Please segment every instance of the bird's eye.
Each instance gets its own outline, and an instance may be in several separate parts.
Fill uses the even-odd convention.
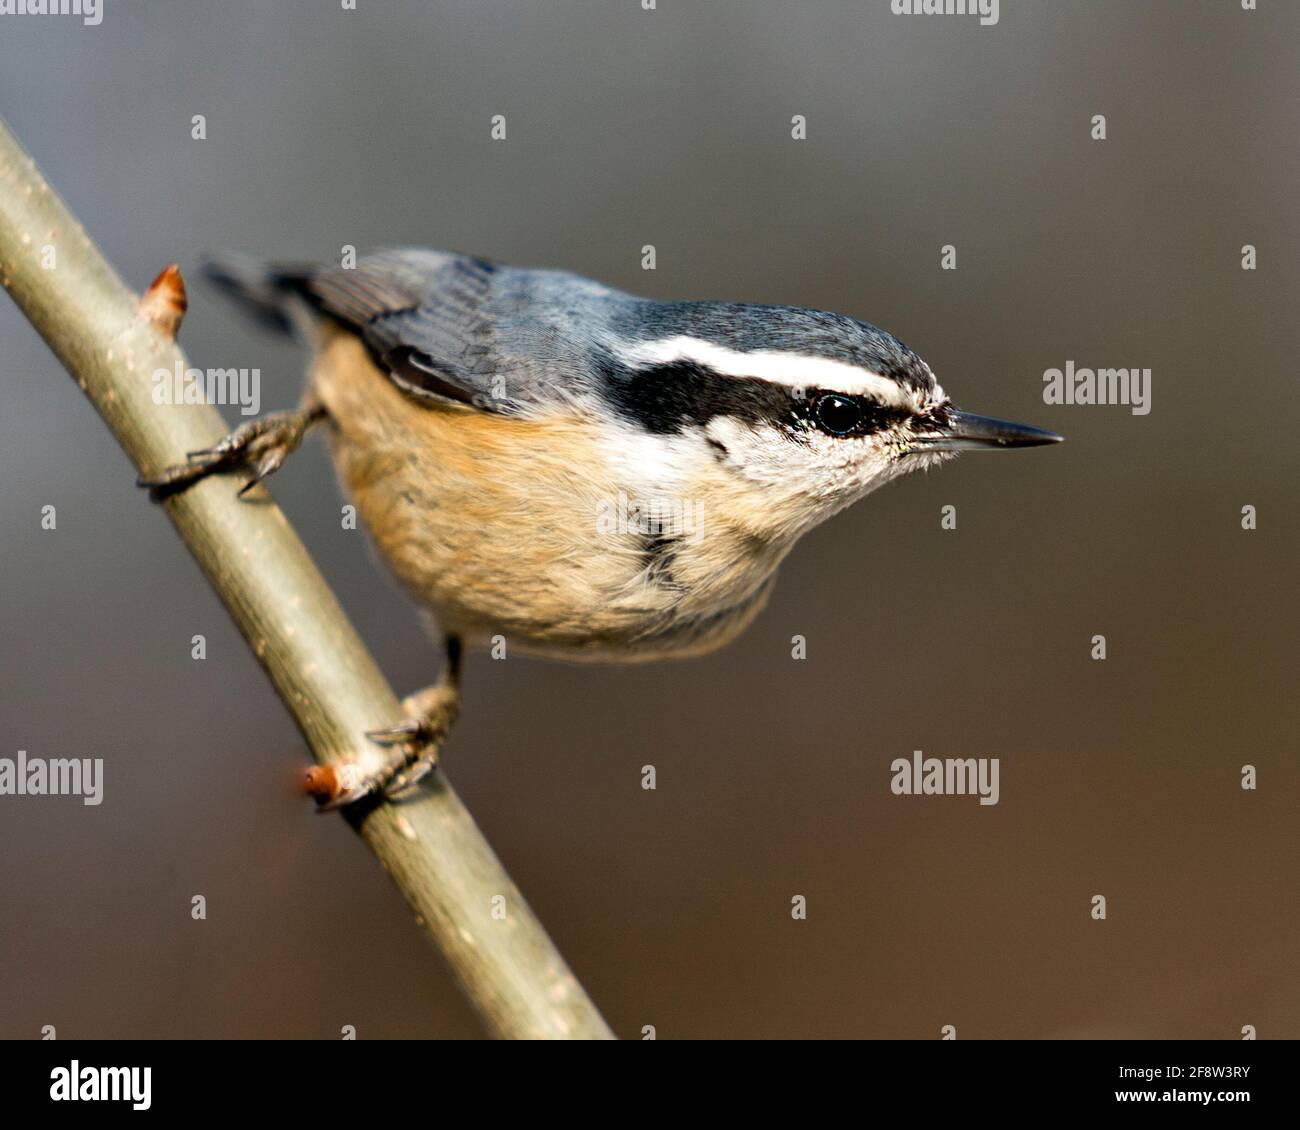
[[[851,433],[860,423],[864,414],[860,404],[854,400],[837,394],[824,394],[817,399],[814,405],[814,416],[819,426],[825,431],[833,435],[842,436]]]

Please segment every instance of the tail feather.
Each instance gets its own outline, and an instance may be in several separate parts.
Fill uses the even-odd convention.
[[[297,331],[301,323],[302,299],[313,269],[309,267],[289,267],[269,264],[252,256],[232,253],[206,257],[201,266],[204,276],[226,294],[258,324],[281,333],[291,334]]]

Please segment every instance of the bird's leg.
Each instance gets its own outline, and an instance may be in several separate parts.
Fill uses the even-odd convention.
[[[183,490],[212,473],[239,470],[250,470],[253,477],[238,491],[241,498],[262,480],[279,469],[289,454],[296,450],[310,426],[325,416],[325,407],[312,399],[296,410],[274,413],[241,425],[212,448],[189,453],[187,462],[167,468],[153,476],[141,476],[137,481],[138,485],[149,489],[153,498],[157,500]]]
[[[446,666],[439,682],[403,699],[404,720],[392,726],[370,732],[366,735],[380,745],[401,748],[402,759],[362,787],[365,793],[381,791],[388,799],[409,790],[437,767],[439,752],[460,711],[460,686],[462,663],[462,644],[459,637],[450,635],[445,638]]]

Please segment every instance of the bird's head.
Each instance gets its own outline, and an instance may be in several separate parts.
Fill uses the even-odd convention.
[[[617,366],[606,386],[613,406],[623,417],[680,451],[682,460],[712,460],[746,490],[755,505],[773,507],[775,518],[795,536],[902,473],[939,464],[965,450],[994,450],[1054,443],[1062,438],[1049,431],[957,411],[925,361],[884,330],[843,315],[799,308],[708,303],[662,304],[654,317],[637,319],[639,338],[619,341],[614,350]]]

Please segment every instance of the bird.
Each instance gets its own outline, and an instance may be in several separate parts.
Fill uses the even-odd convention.
[[[513,267],[466,254],[411,248],[375,252],[343,265],[275,265],[242,255],[209,259],[205,274],[260,324],[304,338],[313,356],[300,407],[248,421],[215,446],[139,482],[159,500],[213,473],[242,472],[241,497],[281,466],[315,424],[326,425],[336,474],[380,556],[417,604],[432,613],[446,646],[441,679],[403,700],[403,718],[368,736],[391,754],[319,800],[333,808],[370,796],[399,797],[429,773],[460,708],[462,652],[503,640],[518,653],[568,660],[627,663],[704,655],[734,640],[766,606],[780,565],[803,534],[889,481],[973,450],[1051,445],[1063,438],[1051,431],[958,411],[924,359],[888,332],[851,316],[797,306],[643,298],[562,270]]]

